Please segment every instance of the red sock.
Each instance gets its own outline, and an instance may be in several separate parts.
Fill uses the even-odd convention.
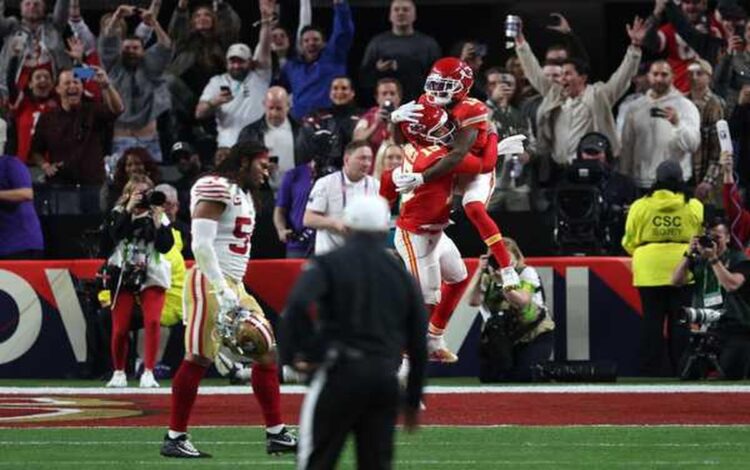
[[[495,223],[489,216],[484,205],[481,202],[475,201],[469,203],[464,206],[465,213],[469,219],[478,231],[485,244],[489,247],[495,259],[501,267],[508,267],[511,263],[509,254],[502,240],[502,236],[499,229]]]
[[[272,427],[283,423],[281,415],[280,394],[278,371],[276,362],[269,364],[257,364],[252,367],[251,383],[254,394],[263,414],[266,427]]]
[[[436,335],[441,335],[457,306],[470,280],[467,276],[467,278],[457,283],[450,284],[446,283],[442,283],[441,290],[441,300],[434,310],[432,317],[429,324],[429,333]]]
[[[186,432],[192,408],[196,398],[199,384],[207,368],[193,362],[183,360],[179,368],[172,381],[172,397],[170,414],[169,429],[176,432]]]
[[[111,354],[112,358],[113,366],[115,370],[124,370],[128,353],[130,324],[134,302],[134,297],[132,293],[123,289],[117,296],[115,300],[115,307],[112,312]]]
[[[165,290],[159,287],[149,287],[141,292],[141,299],[144,321],[144,369],[153,370],[156,362],[156,356],[158,351],[160,331],[160,320],[165,298]]]

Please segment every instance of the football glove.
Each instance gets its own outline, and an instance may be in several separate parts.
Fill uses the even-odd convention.
[[[413,123],[417,123],[422,116],[421,112],[424,108],[423,105],[419,104],[414,101],[410,101],[393,111],[390,115],[390,119],[392,123],[408,122]]]
[[[399,169],[395,169],[392,175],[392,179],[399,193],[407,193],[413,191],[424,183],[424,176],[420,173],[403,172]]]
[[[216,295],[218,306],[218,310],[215,321],[216,329],[220,336],[224,338],[232,335],[232,330],[231,332],[233,317],[231,316],[240,306],[238,295],[231,289],[226,287],[217,290]]]
[[[515,155],[522,154],[525,150],[524,151],[523,141],[527,139],[524,135],[518,134],[519,135],[514,135],[501,140],[498,144],[497,151],[498,155]]]

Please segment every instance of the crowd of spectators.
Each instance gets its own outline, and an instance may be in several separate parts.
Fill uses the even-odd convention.
[[[145,8],[124,4],[102,15],[98,24],[87,25],[78,0],[22,0],[18,19],[0,10],[0,103],[4,108],[6,154],[17,156],[30,169],[38,199],[75,188],[77,199],[70,213],[109,212],[131,175],[145,173],[154,183],[169,182],[176,188],[179,202],[178,220],[188,222],[188,189],[197,176],[215,166],[236,142],[259,141],[269,148],[272,164],[267,190],[276,208],[273,219],[279,240],[287,245],[289,256],[310,255],[315,228],[303,225],[304,205],[316,180],[344,167],[344,150],[351,141],[367,141],[374,157],[366,172],[379,181],[391,158],[400,158],[391,133],[389,112],[420,95],[427,70],[443,53],[437,39],[417,29],[417,5],[411,0],[391,0],[388,13],[389,29],[370,37],[360,59],[350,56],[357,29],[348,0],[331,0],[332,20],[328,26],[314,21],[310,0],[300,0],[298,13],[283,10],[277,0],[259,0],[256,23],[241,17],[232,1],[194,2],[178,0],[172,12],[162,10],[161,0],[154,0]],[[523,28],[502,63],[491,60],[483,40],[467,38],[445,51],[465,61],[476,74],[471,96],[485,101],[500,138],[521,134],[527,137],[525,153],[497,160],[497,187],[489,206],[491,211],[546,211],[578,161],[600,164],[605,183],[597,182],[607,201],[614,186],[621,225],[630,203],[654,185],[658,164],[672,159],[681,165],[687,188],[710,211],[727,210],[716,122],[726,118],[736,141],[732,203],[745,207],[750,157],[750,80],[747,14],[735,1],[725,0],[709,11],[706,0],[655,0],[649,18],[636,18],[625,30],[630,43],[617,70],[606,80],[594,81],[585,45],[565,16],[555,13],[547,32],[553,43],[537,57],[531,49],[538,37],[528,38]],[[599,133],[592,156],[581,151],[584,135]],[[294,16],[298,21],[293,35],[279,20]],[[256,38],[253,45],[240,41],[247,30]],[[619,238],[620,227],[609,236]]]

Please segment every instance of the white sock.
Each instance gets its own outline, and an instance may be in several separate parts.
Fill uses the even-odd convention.
[[[175,439],[180,437],[181,436],[187,434],[184,432],[180,432],[174,431],[170,429],[169,431],[168,429],[168,437],[171,439]]]
[[[284,428],[285,426],[283,423],[278,425],[266,428],[266,432],[270,434],[277,434],[281,432]]]

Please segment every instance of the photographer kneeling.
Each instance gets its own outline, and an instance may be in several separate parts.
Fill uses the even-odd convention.
[[[122,194],[109,216],[107,225],[108,235],[115,246],[114,251],[108,260],[109,289],[112,293],[112,332],[111,349],[114,372],[106,387],[127,387],[125,368],[128,351],[128,336],[133,308],[137,302],[142,312],[145,336],[144,371],[140,379],[140,386],[145,388],[158,387],[153,375],[159,340],[161,314],[165,300],[165,290],[170,287],[171,270],[170,263],[164,255],[170,250],[174,242],[168,219],[161,206],[167,201],[164,193],[153,191],[153,182],[145,175],[134,175],[125,186]]]
[[[689,321],[709,325],[720,339],[719,364],[725,379],[742,379],[748,377],[750,370],[750,283],[745,281],[750,278],[750,264],[741,251],[730,248],[730,237],[727,222],[717,217],[708,225],[706,235],[693,237],[688,250],[673,273],[672,284],[679,286],[685,285],[689,280],[689,273],[693,273],[694,281],[692,307],[706,310],[694,315],[687,311],[686,317]]]
[[[533,267],[525,265],[524,257],[515,241],[506,237],[503,240],[511,256],[512,265],[517,272],[520,280],[520,287],[510,290],[504,289],[499,267],[489,253],[481,257],[479,266],[480,278],[471,294],[469,303],[473,306],[479,306],[484,321],[480,349],[480,382],[510,381],[527,382],[532,380],[532,371],[535,366],[549,361],[553,352],[555,324],[546,306],[539,275]]]

